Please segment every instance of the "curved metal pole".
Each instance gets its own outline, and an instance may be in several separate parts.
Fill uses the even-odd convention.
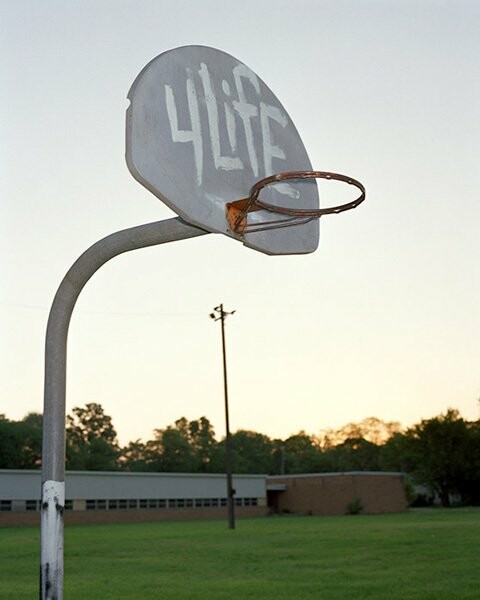
[[[79,294],[87,282],[97,270],[112,258],[128,251],[204,235],[209,233],[177,218],[167,220],[151,223],[123,230],[110,235],[97,242],[82,254],[69,270],[58,288],[50,312],[46,331],[42,467],[41,544],[40,599],[45,600],[61,600],[63,596],[63,517],[65,498],[65,455],[66,441],[65,420],[66,356],[68,329],[72,313]]]

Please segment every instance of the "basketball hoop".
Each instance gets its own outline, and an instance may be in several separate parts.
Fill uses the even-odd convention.
[[[327,214],[334,214],[355,208],[365,200],[366,190],[362,183],[348,176],[331,172],[315,171],[290,171],[275,174],[260,180],[254,184],[250,191],[249,197],[232,202],[226,204],[227,220],[232,231],[240,235],[271,229],[303,224]],[[313,209],[283,207],[265,202],[259,198],[260,191],[268,185],[294,179],[300,180],[317,178],[340,181],[352,185],[360,190],[361,194],[353,201],[332,207]],[[266,221],[248,222],[248,213],[264,210],[284,217],[276,220]]]

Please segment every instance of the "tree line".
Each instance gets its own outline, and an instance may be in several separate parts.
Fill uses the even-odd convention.
[[[404,430],[396,422],[388,422],[372,417],[357,423],[351,423],[337,430],[329,429],[318,435],[310,435],[302,431],[285,439],[273,439],[255,431],[239,430],[232,434],[233,456],[234,473],[289,474],[357,471],[400,471],[406,473],[415,486],[423,486],[423,493],[416,494],[416,502],[427,501],[435,495],[445,507],[453,500],[465,504],[480,504],[480,421],[471,422],[463,419],[457,410],[449,409],[446,413],[420,422]],[[225,439],[217,439],[212,425],[206,417],[190,421],[183,417],[163,429],[155,429],[153,439],[146,441],[136,440],[121,448],[111,417],[106,414],[100,404],[90,403],[83,407],[75,407],[67,417],[66,467],[70,470],[109,470],[155,472],[223,473],[225,469]],[[13,421],[0,414],[0,469],[35,469],[41,466],[42,415],[30,412],[22,421]]]

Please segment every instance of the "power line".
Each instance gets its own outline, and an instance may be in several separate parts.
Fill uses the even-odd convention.
[[[201,312],[177,312],[173,313],[155,312],[129,312],[109,311],[87,310],[77,310],[76,314],[109,316],[132,317],[175,317],[202,316],[205,314]],[[16,303],[10,303],[0,302],[0,306],[10,308],[17,308],[29,310],[41,310],[47,312],[50,308],[45,306]]]

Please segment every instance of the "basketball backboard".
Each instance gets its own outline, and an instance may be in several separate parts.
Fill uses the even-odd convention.
[[[165,52],[148,63],[136,78],[128,94],[130,105],[127,111],[126,132],[126,157],[128,168],[134,177],[186,221],[207,231],[223,233],[241,241],[247,246],[268,254],[297,254],[313,252],[318,247],[319,231],[318,218],[303,224],[238,234],[230,228],[226,213],[226,204],[247,197],[252,186],[260,179],[281,171],[311,170],[311,164],[298,132],[285,109],[265,83],[248,67],[228,54],[210,47],[198,46],[185,46]],[[270,186],[261,192],[264,200],[279,206],[298,205],[305,208],[319,208],[317,182],[310,180],[294,182],[283,182]],[[261,210],[251,215],[252,221],[273,221],[276,216]]]

